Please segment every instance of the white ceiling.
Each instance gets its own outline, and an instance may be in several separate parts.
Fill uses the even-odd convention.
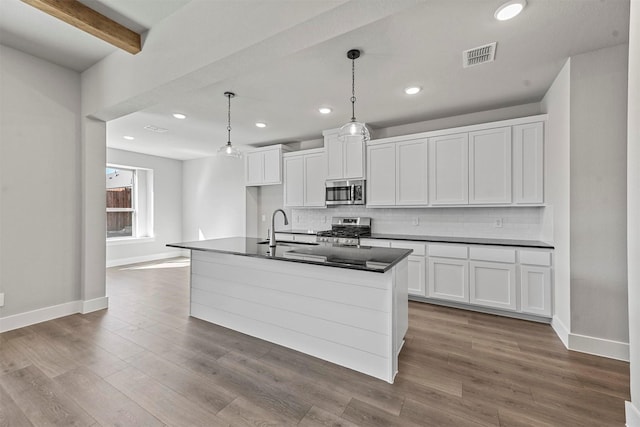
[[[232,141],[234,145],[262,145],[320,138],[322,130],[338,127],[350,118],[351,63],[345,56],[349,48],[360,48],[364,54],[356,62],[356,117],[367,123],[372,129],[539,101],[568,57],[628,41],[629,0],[528,0],[528,6],[521,15],[510,21],[500,22],[492,17],[502,0],[425,0],[417,5],[366,26],[335,37],[257,69],[248,69],[232,78],[194,93],[184,93],[158,105],[111,121],[108,125],[108,146],[127,150],[180,159],[188,159],[212,155],[218,147],[226,142],[226,99],[222,93],[230,89],[238,95],[232,100]],[[148,29],[184,4],[186,0],[82,0],[88,4],[124,24],[122,18]],[[64,64],[61,43],[45,44],[42,40],[34,41],[33,29],[6,43],[5,35],[12,26],[5,23],[5,4],[11,4],[10,13],[20,0],[0,0],[3,17],[0,21],[1,42],[47,59],[39,50],[59,58],[56,62],[77,70],[82,61],[89,65],[96,62],[96,56],[109,55],[95,46],[78,49],[77,57]],[[495,62],[463,69],[461,51],[494,41],[498,42]],[[413,97],[403,94],[403,87],[419,84],[424,91]],[[49,33],[62,36],[71,29],[49,22]],[[149,124],[170,130],[160,134],[142,129]],[[324,117],[317,112],[318,106],[330,106],[334,112]],[[252,29],[239,22],[235,29],[238,37]],[[242,7],[236,0],[217,0],[228,7]],[[176,120],[171,115],[174,111],[188,115],[187,120]],[[30,13],[12,15],[14,19],[34,19]],[[257,121],[267,122],[267,128],[259,129],[253,124]],[[122,140],[123,135],[134,135],[135,141]],[[89,36],[75,34],[74,43]],[[380,0],[384,3],[402,0]]]

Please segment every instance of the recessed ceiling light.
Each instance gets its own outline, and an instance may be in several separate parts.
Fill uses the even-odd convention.
[[[418,93],[422,90],[421,87],[413,86],[412,87],[408,87],[404,89],[405,93],[409,95],[414,95]]]
[[[498,8],[493,16],[498,20],[503,21],[511,19],[518,15],[522,11],[526,5],[526,0],[512,0],[505,3]]]
[[[257,122],[255,123],[256,127],[260,128],[264,128],[268,125],[266,123],[262,122]]]
[[[322,114],[328,114],[332,112],[332,109],[328,107],[321,107],[317,110]]]
[[[133,140],[136,139],[132,136],[129,136],[127,136],[129,135],[123,136],[123,139],[129,140]]]
[[[179,119],[186,119],[186,115],[185,115],[181,113],[174,113],[173,116],[174,118]]]

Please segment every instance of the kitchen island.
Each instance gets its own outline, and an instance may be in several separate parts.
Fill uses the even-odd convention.
[[[398,355],[402,347],[408,323],[408,299],[407,295],[408,275],[407,258],[412,250],[381,248],[345,247],[281,244],[273,248],[260,239],[239,237],[171,244],[167,246],[191,250],[191,283],[190,312],[191,316],[296,350],[392,383],[398,368]]]

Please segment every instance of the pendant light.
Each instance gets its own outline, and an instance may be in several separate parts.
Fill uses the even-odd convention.
[[[351,121],[341,127],[338,134],[339,140],[344,141],[348,138],[357,136],[361,136],[366,143],[370,138],[370,134],[368,129],[365,124],[356,120],[355,115],[355,103],[356,99],[355,94],[355,59],[359,58],[361,53],[359,49],[352,49],[347,52],[347,56],[352,62],[352,95],[350,99],[352,106],[352,116]]]
[[[221,147],[217,150],[217,154],[223,156],[238,158],[242,157],[242,153],[236,148],[232,146],[230,137],[231,133],[231,99],[236,95],[232,92],[225,92],[224,96],[228,98],[228,123],[227,127],[228,139],[227,143]]]

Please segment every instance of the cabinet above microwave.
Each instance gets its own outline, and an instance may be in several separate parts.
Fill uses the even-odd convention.
[[[338,140],[338,129],[328,130],[323,132],[325,146],[327,158],[327,180],[347,180],[364,179],[366,174],[365,167],[365,144],[361,137],[349,137],[344,141]]]

